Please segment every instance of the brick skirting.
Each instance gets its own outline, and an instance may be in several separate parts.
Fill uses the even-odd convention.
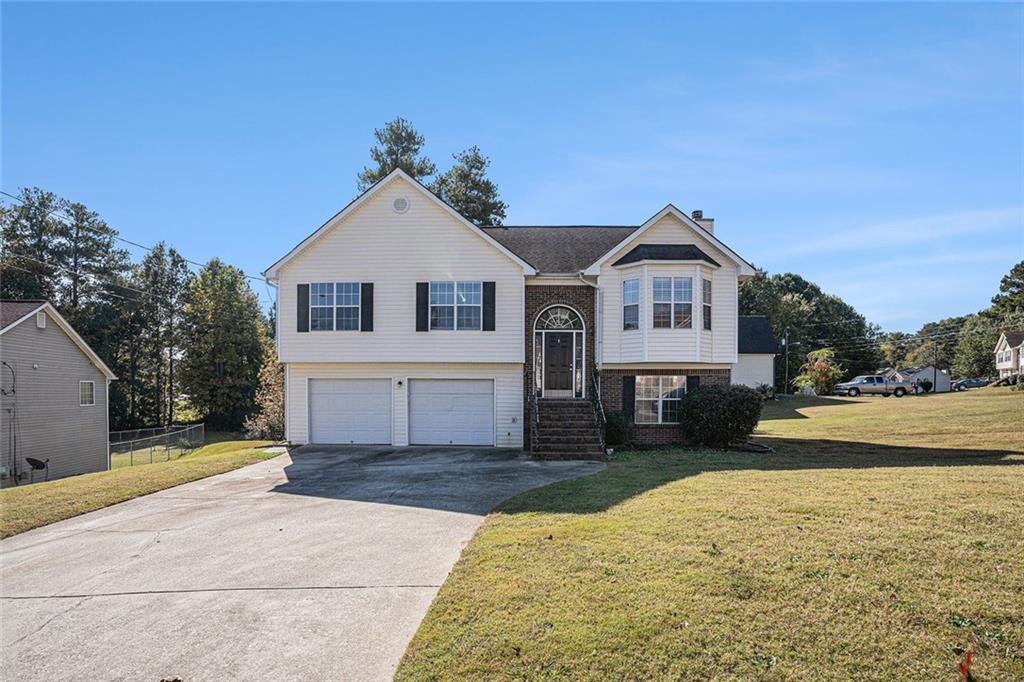
[[[674,375],[701,376],[701,385],[714,385],[729,386],[731,379],[731,369],[674,369],[648,368],[647,369],[601,370],[601,402],[606,414],[623,412],[624,408],[622,404],[623,377],[649,375],[657,376]],[[632,424],[633,443],[643,446],[662,446],[679,444],[683,438],[678,424]]]

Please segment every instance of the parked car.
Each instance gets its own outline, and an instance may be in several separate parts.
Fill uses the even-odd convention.
[[[986,386],[990,383],[990,379],[978,378],[968,378],[956,381],[953,385],[952,389],[955,391],[963,391],[969,389],[978,388]]]
[[[884,375],[863,375],[856,377],[852,380],[835,385],[833,390],[836,394],[854,397],[862,394],[867,395],[877,395],[902,397],[915,388],[910,383],[887,379]]]

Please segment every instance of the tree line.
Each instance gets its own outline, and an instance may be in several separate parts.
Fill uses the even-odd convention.
[[[816,285],[793,273],[769,275],[762,271],[739,285],[740,315],[760,314],[768,318],[776,338],[786,341],[776,364],[775,386],[780,390],[789,391],[799,375],[826,376],[838,380],[883,369],[930,365],[950,371],[953,377],[990,377],[995,375],[994,348],[1001,331],[1024,328],[1024,261],[1020,261],[1002,278],[990,306],[974,314],[925,323],[916,333],[884,332],[839,297],[824,292]]]
[[[272,359],[268,337],[273,332],[243,272],[215,258],[192,273],[184,256],[162,241],[147,251],[139,262],[132,262],[126,249],[119,246],[120,235],[93,210],[38,188],[23,188],[9,206],[0,209],[0,227],[4,248],[0,268],[0,296],[5,299],[49,300],[118,377],[109,395],[110,426],[114,430],[166,425],[183,421],[204,420],[213,428],[236,430],[258,414],[256,399],[261,368]]]

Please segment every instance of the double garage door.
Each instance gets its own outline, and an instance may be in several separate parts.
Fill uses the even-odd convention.
[[[494,445],[494,382],[489,379],[409,379],[408,384],[408,443],[416,445]],[[311,379],[309,391],[311,442],[327,444],[355,443],[360,444],[389,444],[393,442],[393,400],[391,379]]]

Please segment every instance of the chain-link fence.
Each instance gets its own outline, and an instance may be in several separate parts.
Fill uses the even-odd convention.
[[[111,469],[175,460],[203,445],[205,441],[205,424],[196,424],[113,432],[109,433],[110,441]]]

